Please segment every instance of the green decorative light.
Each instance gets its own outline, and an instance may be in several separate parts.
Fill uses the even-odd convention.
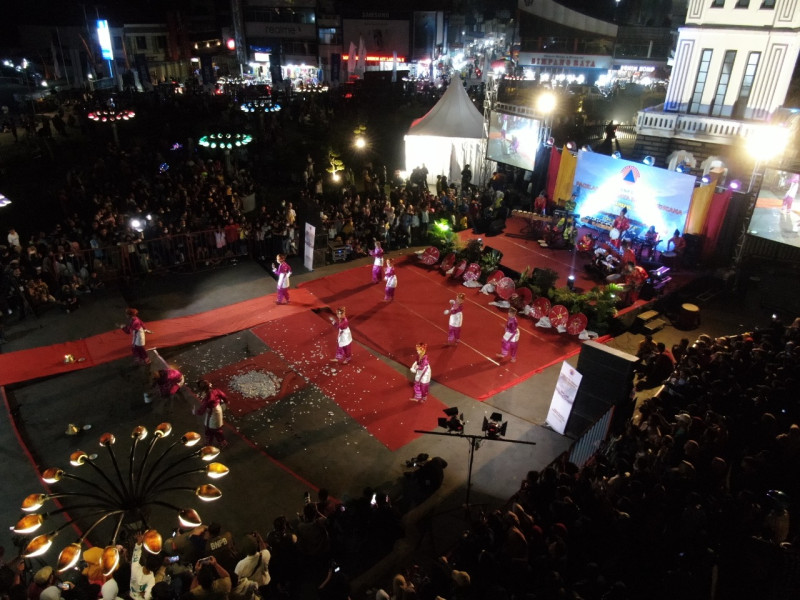
[[[238,133],[234,134],[226,133],[216,133],[201,137],[198,143],[201,146],[213,149],[219,148],[224,149],[231,149],[235,146],[240,147],[249,144],[253,138],[247,134]]]

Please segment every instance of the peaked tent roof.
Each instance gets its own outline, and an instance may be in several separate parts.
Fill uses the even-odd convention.
[[[406,135],[415,135],[456,138],[482,138],[484,134],[484,118],[478,109],[474,106],[460,80],[454,80],[448,87],[445,93],[431,110],[424,116],[412,122]]]

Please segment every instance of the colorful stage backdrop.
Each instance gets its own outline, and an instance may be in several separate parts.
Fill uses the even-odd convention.
[[[683,232],[689,210],[695,183],[695,176],[618,159],[597,153],[579,152],[572,191],[578,195],[576,211],[584,223],[594,220],[609,225],[623,207],[627,207],[633,234],[643,235],[649,226],[654,225],[663,239],[670,237],[675,228]]]

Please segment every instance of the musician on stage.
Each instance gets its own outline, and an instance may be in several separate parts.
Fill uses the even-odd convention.
[[[626,265],[630,262],[635,264],[637,263],[635,250],[634,251],[629,240],[624,240],[622,243],[622,264]]]
[[[623,207],[618,215],[615,219],[612,224],[611,244],[619,250],[621,243],[621,239],[626,231],[631,228],[631,223],[627,216],[628,211],[627,207]]]
[[[654,225],[651,225],[644,235],[644,239],[638,253],[639,258],[641,258],[642,252],[643,249],[647,248],[648,252],[647,253],[648,260],[654,260],[656,248],[659,242],[659,234],[656,230]]]
[[[547,197],[544,191],[543,191],[535,198],[533,206],[533,213],[544,216],[546,214],[547,204],[548,202]]]
[[[674,232],[672,237],[667,241],[666,252],[673,252],[680,258],[683,254],[685,250],[686,242],[684,238],[681,235],[680,231],[677,228]]]
[[[579,240],[576,245],[577,251],[580,253],[588,253],[592,251],[594,247],[595,238],[591,234],[587,232]]]
[[[628,290],[627,296],[628,304],[633,304],[638,298],[642,287],[649,276],[646,270],[632,262],[626,262],[624,270],[624,282]]]

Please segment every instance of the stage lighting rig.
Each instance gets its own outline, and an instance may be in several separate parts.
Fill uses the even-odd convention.
[[[459,411],[457,407],[451,407],[443,410],[446,416],[444,417],[438,418],[438,426],[445,429],[449,432],[463,433],[465,422],[463,412],[459,416]]]
[[[484,416],[481,435],[466,434],[464,430],[465,423],[464,414],[460,413],[457,407],[444,408],[445,417],[438,418],[438,426],[447,430],[446,432],[438,431],[413,430],[417,433],[462,438],[469,442],[469,450],[468,471],[466,489],[466,496],[464,505],[469,516],[470,499],[472,482],[472,475],[475,451],[487,440],[513,444],[536,445],[536,442],[524,440],[505,439],[508,423],[503,421],[503,414],[496,412],[491,413],[488,419]]]
[[[488,419],[484,416],[483,421],[482,430],[487,438],[492,439],[498,439],[506,435],[507,426],[507,422],[504,423],[502,413],[494,412],[490,414]]]

